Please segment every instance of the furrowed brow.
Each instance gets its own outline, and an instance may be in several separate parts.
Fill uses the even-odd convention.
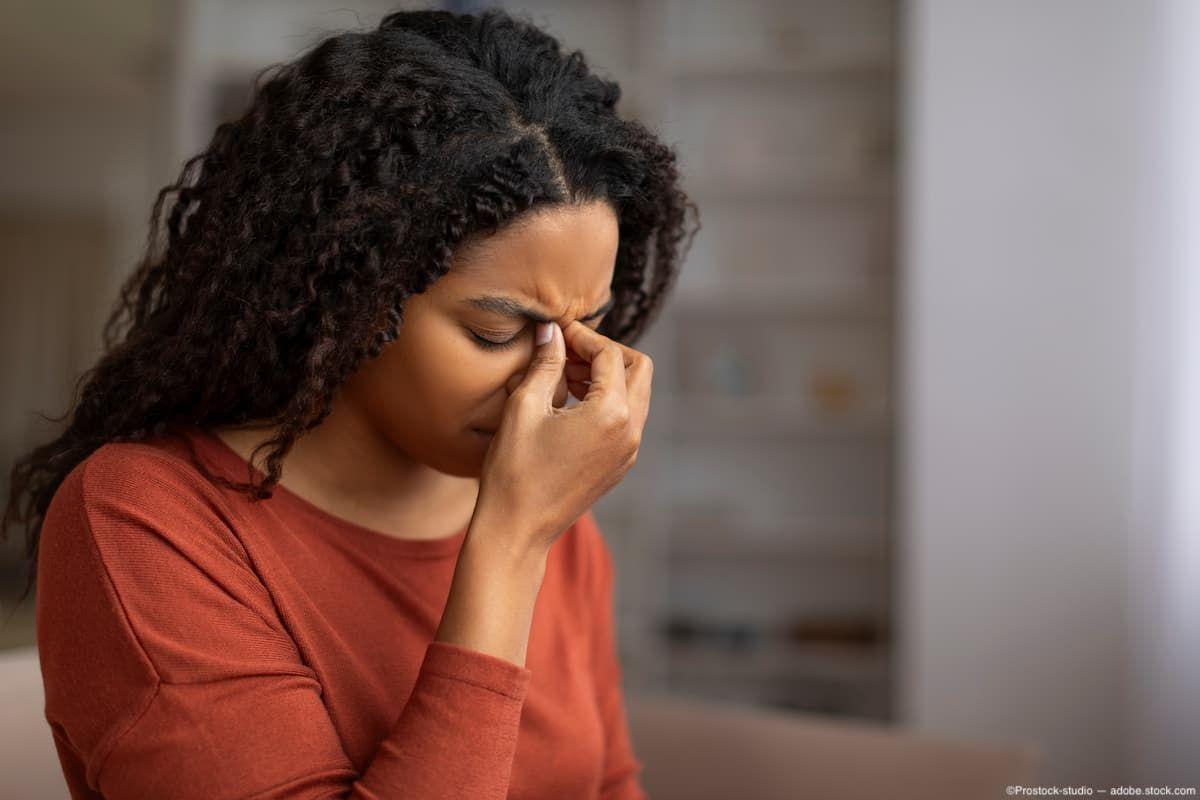
[[[514,299],[502,296],[494,296],[490,295],[466,299],[462,302],[484,311],[514,318],[521,318],[538,323],[550,323],[554,318],[546,315],[537,310],[524,305]],[[599,318],[611,310],[614,304],[614,299],[611,295],[609,300],[595,311],[583,317],[578,321],[585,322]]]

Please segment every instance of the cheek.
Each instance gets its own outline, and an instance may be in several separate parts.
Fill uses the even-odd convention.
[[[414,327],[409,338],[397,338],[396,370],[398,389],[410,393],[410,402],[424,408],[429,415],[456,421],[460,416],[477,417],[480,406],[503,390],[507,378],[523,363],[519,348],[509,351],[487,352],[474,344],[458,322],[440,319],[426,321],[418,332]]]

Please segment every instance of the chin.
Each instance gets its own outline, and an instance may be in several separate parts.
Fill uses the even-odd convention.
[[[445,474],[462,478],[480,478],[482,474],[483,459],[481,454],[476,464],[466,463],[460,464],[452,469],[446,469],[438,470]]]
[[[477,435],[459,437],[453,441],[447,441],[426,457],[418,457],[419,461],[431,469],[450,476],[468,478],[478,478],[482,473],[483,462],[487,451],[487,441]]]

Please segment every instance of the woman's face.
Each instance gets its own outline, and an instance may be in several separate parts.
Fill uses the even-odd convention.
[[[371,425],[412,459],[447,474],[477,478],[491,438],[477,431],[493,431],[499,426],[509,394],[521,382],[533,354],[536,321],[525,314],[541,314],[565,327],[574,319],[596,329],[609,307],[618,240],[618,219],[609,205],[599,202],[581,206],[558,206],[539,210],[490,237],[457,250],[450,271],[422,293],[406,299],[398,338],[385,347],[378,357],[365,363],[343,387],[346,396],[370,421]],[[565,377],[555,391],[554,403],[561,408],[568,398]]]

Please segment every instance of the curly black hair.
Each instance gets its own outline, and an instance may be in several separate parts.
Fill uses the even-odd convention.
[[[23,456],[14,466],[1,532],[14,521],[26,523],[28,581],[19,603],[35,584],[38,540],[44,515],[59,485],[73,468],[106,442],[135,441],[163,433],[171,424],[221,425],[266,420],[277,430],[258,449],[270,449],[261,486],[208,476],[255,499],[269,498],[294,440],[329,415],[335,389],[397,336],[407,296],[422,292],[449,269],[454,250],[469,237],[486,236],[538,206],[604,201],[619,219],[619,240],[612,286],[614,306],[598,329],[611,338],[633,345],[657,314],[699,227],[699,211],[681,190],[675,151],[639,122],[618,116],[619,83],[592,74],[580,50],[564,53],[559,42],[528,20],[493,8],[474,15],[435,10],[393,12],[374,29],[330,35],[290,62],[268,66],[255,77],[253,99],[241,117],[218,125],[206,149],[184,162],[177,180],[157,193],[144,258],[123,286],[103,331],[104,355],[76,382],[70,410],[53,423],[72,417],[61,436]]]

